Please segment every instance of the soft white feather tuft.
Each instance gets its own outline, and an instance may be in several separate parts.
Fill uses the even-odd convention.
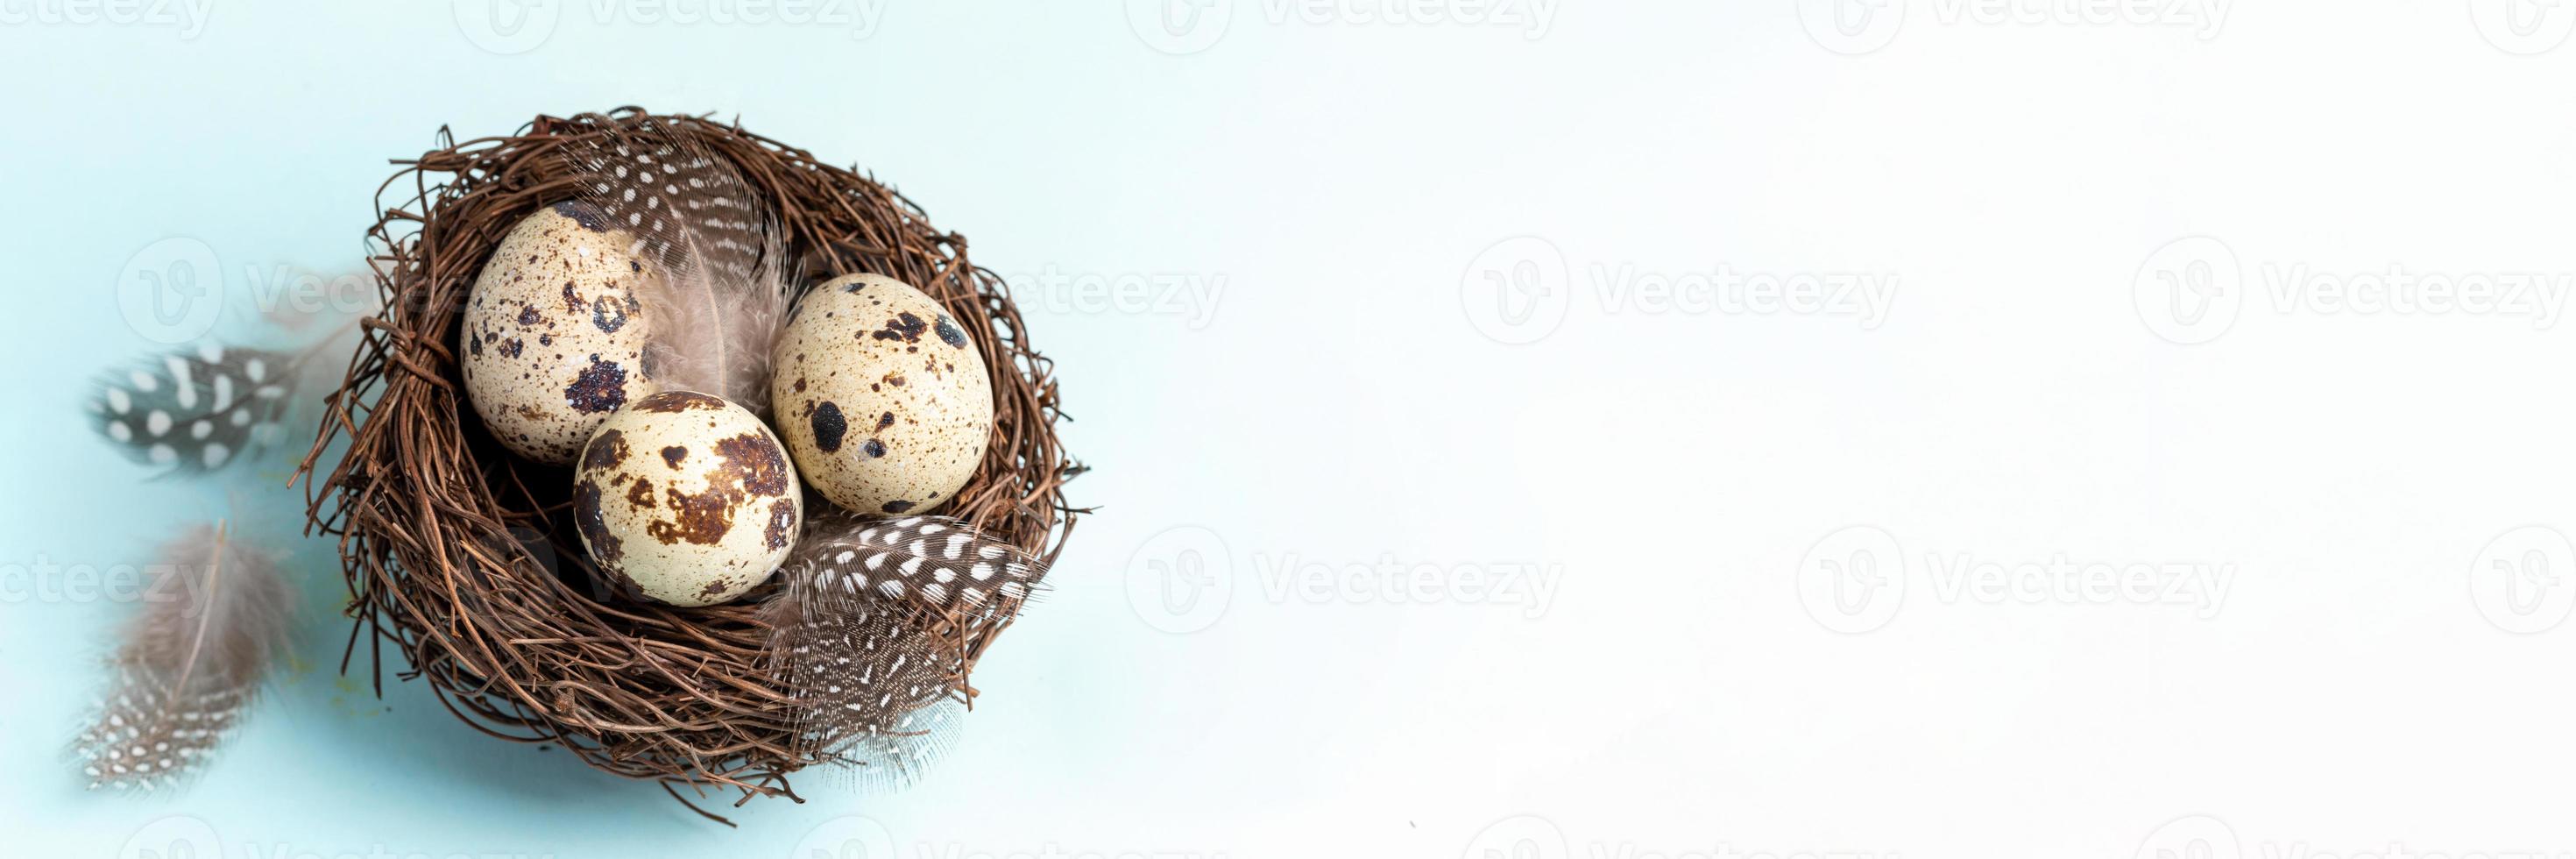
[[[769,202],[744,179],[737,166],[690,135],[655,119],[626,124],[602,117],[589,117],[599,133],[567,145],[565,155],[574,170],[583,221],[634,235],[634,256],[652,268],[635,292],[653,336],[647,355],[651,376],[660,388],[714,394],[766,415],[771,350],[790,303],[783,236]]]

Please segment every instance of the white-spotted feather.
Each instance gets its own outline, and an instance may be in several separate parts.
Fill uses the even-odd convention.
[[[873,585],[868,592],[942,613],[990,614],[1015,612],[1047,572],[1044,563],[1029,552],[980,532],[961,520],[946,517],[916,516],[888,519],[820,515],[809,529],[789,565],[806,564],[829,576],[868,574]]]
[[[222,525],[197,527],[164,547],[164,562],[149,568],[153,578],[142,613],[132,622],[114,659],[115,683],[97,707],[92,723],[76,737],[71,749],[91,788],[143,792],[176,785],[202,765],[239,722],[282,648],[294,598],[273,557],[239,544]]]
[[[180,349],[142,361],[121,372],[104,374],[94,382],[89,405],[92,427],[122,454],[139,463],[166,468],[170,474],[198,474],[216,470],[261,451],[282,435],[281,423],[293,401],[286,383],[259,381],[301,365],[312,353],[291,353],[259,349],[227,348],[212,344]]]
[[[767,412],[770,353],[790,301],[781,232],[768,204],[733,163],[681,129],[652,118],[626,122],[588,115],[598,133],[575,140],[563,152],[574,171],[582,222],[633,234],[635,255],[655,267],[635,293],[653,332],[648,354],[657,381],[664,390],[689,390],[721,396],[763,415]]]
[[[774,670],[796,702],[793,725],[799,751],[858,768],[845,773],[865,782],[907,782],[950,741],[949,716],[938,715],[952,699],[952,686],[939,645],[911,611],[867,595],[863,578],[834,568],[791,564],[779,571],[785,590],[762,610],[772,631],[768,647]]]

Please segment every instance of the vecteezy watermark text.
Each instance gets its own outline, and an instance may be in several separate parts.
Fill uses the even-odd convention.
[[[1971,25],[1994,27],[2166,27],[2186,31],[2202,42],[2217,38],[2237,0],[1920,0],[1797,0],[1800,23],[1817,45],[1835,53],[1855,56],[1874,52],[1893,41],[1909,19],[1928,9],[1932,22],[1944,27]]]
[[[2132,297],[2138,316],[2151,332],[2173,343],[2188,345],[2212,341],[2231,330],[2250,302],[2278,314],[2323,317],[2486,317],[2525,321],[2533,331],[2551,329],[2563,318],[2570,295],[2576,293],[2576,273],[2517,270],[2422,270],[2397,262],[2359,269],[2332,269],[2301,262],[2264,261],[2254,267],[2260,283],[2249,289],[2242,260],[2229,243],[2209,236],[2192,236],[2171,241],[2150,254],[2133,276]]]
[[[1210,323],[1230,278],[1223,274],[1172,272],[1126,272],[1122,273],[1068,272],[1050,264],[1036,272],[1003,276],[1015,296],[1034,296],[1034,304],[1056,314],[1154,316],[1181,319],[1189,330],[1203,329]]]
[[[192,40],[202,33],[214,0],[0,0],[0,28],[27,26],[91,27],[95,26],[166,28],[176,30],[181,40]]]
[[[1704,269],[1677,271],[1653,270],[1631,263],[1590,262],[1581,267],[1582,283],[1574,283],[1574,269],[1556,244],[1532,235],[1507,239],[1488,247],[1469,263],[1460,280],[1461,307],[1473,327],[1497,343],[1524,344],[1544,339],[1559,327],[1580,294],[1602,315],[1767,316],[1827,317],[1853,320],[1862,331],[1874,330],[1884,323],[1903,279],[1891,272],[1742,270],[1724,261]]]
[[[1562,562],[1494,560],[1447,561],[1407,560],[1388,552],[1366,561],[1315,558],[1296,551],[1254,552],[1240,563],[1227,542],[1211,528],[1181,525],[1153,535],[1132,551],[1124,577],[1132,610],[1151,627],[1175,634],[1204,630],[1220,620],[1240,590],[1238,571],[1251,573],[1253,592],[1270,604],[1423,606],[1446,605],[1513,608],[1526,620],[1543,616],[1554,603],[1566,571]]]
[[[505,55],[524,53],[543,45],[556,30],[566,4],[582,11],[592,24],[693,27],[748,27],[779,26],[846,30],[854,40],[872,35],[883,15],[885,0],[580,0],[568,4],[563,0],[452,0],[455,23],[468,40],[488,52]]]
[[[2237,564],[2199,560],[2132,561],[2077,557],[2067,552],[2051,552],[2044,558],[1991,558],[1967,551],[1925,551],[1916,563],[1899,540],[1883,528],[1857,524],[1833,531],[1813,544],[1800,561],[1797,576],[1798,598],[1816,623],[1836,632],[1861,634],[1890,623],[1912,593],[1921,589],[1940,605],[2117,605],[2178,607],[2205,621],[2220,612],[2238,574]]]
[[[1517,815],[1494,822],[1475,834],[1462,852],[1463,859],[1902,859],[1895,851],[1835,849],[1742,847],[1727,841],[1670,847],[1627,840],[1583,839],[1580,844],[1547,818],[1531,815]]]
[[[1542,38],[1551,30],[1561,0],[1126,0],[1125,13],[1132,33],[1153,50],[1176,55],[1199,53],[1221,41],[1232,25],[1237,5],[1255,5],[1267,25],[1341,26],[1362,27],[1377,26],[1421,28],[1447,26],[1515,31],[1528,41]]]

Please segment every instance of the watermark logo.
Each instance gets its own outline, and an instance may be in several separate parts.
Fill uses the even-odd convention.
[[[1231,21],[1234,0],[1126,0],[1125,9],[1130,30],[1149,47],[1167,54],[1186,55],[1205,51],[1223,38]]]
[[[1931,21],[1939,26],[2040,27],[2165,27],[2189,31],[2200,42],[2217,38],[2236,0],[1928,0]],[[1905,0],[1796,0],[1801,23],[1813,41],[1833,53],[1855,56],[1875,52],[1892,42],[1907,20]]]
[[[1555,244],[1531,235],[1506,239],[1485,249],[1469,264],[1460,282],[1460,300],[1467,318],[1476,329],[1497,342],[1512,345],[1532,343],[1551,335],[1563,321],[1572,298],[1567,260]]]
[[[210,244],[190,236],[158,240],[129,256],[117,276],[113,291],[121,319],[139,336],[164,345],[198,341],[217,327],[239,293],[227,279],[221,258]],[[346,318],[375,313],[382,305],[374,276],[361,272],[327,275],[292,265],[249,263],[240,269],[251,307],[268,321],[296,330],[321,317]]]
[[[2157,335],[2173,343],[2188,345],[2208,342],[2226,333],[2233,326],[2244,300],[2241,266],[2232,248],[2222,241],[2203,235],[2174,240],[2150,254],[2135,273],[2132,285],[2133,298],[2139,318]]]
[[[220,262],[212,246],[198,239],[175,236],[155,242],[130,257],[117,278],[116,293],[119,311],[131,330],[157,343],[173,344],[191,341],[211,331],[222,311],[224,291]]]
[[[175,30],[182,41],[193,40],[201,34],[208,19],[213,0],[8,0],[0,3],[0,27],[37,26],[156,28]]]
[[[1829,51],[1851,57],[1871,53],[1891,43],[1903,26],[1905,0],[1797,0],[1800,21],[1812,41]]]
[[[223,841],[211,825],[202,819],[190,816],[171,816],[155,820],[138,830],[125,841],[116,855],[121,859],[219,859],[223,854]]]
[[[1266,25],[1431,27],[1435,26],[1475,27],[1519,32],[1525,40],[1541,39],[1551,30],[1560,0],[1126,0],[1125,11],[1130,30],[1149,47],[1167,54],[1184,55],[1206,51],[1224,38],[1232,22],[1236,2],[1255,3]]]
[[[828,820],[808,832],[791,850],[788,859],[897,859],[898,855],[893,836],[883,824],[863,815],[846,815]]]
[[[2472,24],[2483,39],[2498,50],[2517,56],[2532,56],[2552,51],[2566,42],[2571,32],[2576,30],[2576,0],[2468,0],[2467,5]]]
[[[1551,820],[1531,815],[1518,815],[1500,820],[1486,827],[1473,837],[1461,855],[1463,859],[1571,859],[1569,843],[1563,833]]]
[[[1790,316],[1850,319],[1863,331],[1877,330],[1892,307],[1902,277],[1894,273],[1842,271],[1785,272],[1741,270],[1724,262],[1704,270],[1658,271],[1627,262],[1590,261],[1583,266],[1578,280],[1566,254],[1553,243],[1531,235],[1503,240],[1485,249],[1470,262],[1459,283],[1461,307],[1470,325],[1490,339],[1510,346],[1533,343],[1555,333],[1580,295],[1603,316]]]
[[[533,50],[547,41],[554,32],[561,14],[561,0],[453,0],[453,14],[459,30],[479,48],[494,54],[511,55]]]
[[[832,28],[847,30],[854,40],[872,36],[883,14],[883,0],[581,0],[572,6],[596,25],[749,27],[772,26]],[[564,10],[563,0],[452,0],[454,18],[461,33],[479,48],[498,55],[519,55],[543,46],[558,29]]]
[[[1929,551],[1911,557],[1897,537],[1873,525],[1852,525],[1833,531],[1813,544],[1802,558],[1796,576],[1799,599],[1811,618],[1828,630],[1851,635],[1885,627],[1912,597],[1922,597],[1940,605],[2031,606],[2126,605],[2184,607],[2200,620],[2216,618],[2239,572],[2235,564],[2204,561],[2121,561],[2081,559],[2056,551],[2043,558],[1991,558],[1967,551]]]
[[[1813,544],[1801,559],[1797,574],[1800,601],[1811,618],[1827,629],[1853,635],[1874,630],[1888,623],[1903,605],[1906,585],[1904,551],[1895,538],[1882,528],[1866,525],[1852,525],[1833,531]]]
[[[1178,634],[1197,632],[1215,624],[1239,594],[1274,605],[1347,606],[1472,606],[1516,609],[1523,619],[1539,619],[1552,605],[1565,577],[1564,564],[1497,560],[1459,562],[1407,560],[1385,552],[1370,560],[1316,558],[1294,551],[1258,551],[1238,559],[1218,533],[1200,526],[1179,526],[1159,533],[1138,546],[1127,565],[1126,582],[1131,608],[1152,628]],[[1248,583],[1236,580],[1238,570],[1251,573]]]
[[[129,836],[116,854],[121,859],[220,859],[229,855],[267,857],[384,857],[390,859],[437,856],[443,859],[551,859],[552,854],[534,854],[515,852],[444,850],[435,852],[374,843],[363,849],[242,840],[228,841],[204,820],[185,815],[157,818]],[[227,851],[237,847],[237,853]]]
[[[1165,530],[1143,542],[1129,558],[1125,579],[1130,606],[1145,623],[1165,633],[1184,634],[1207,629],[1222,617],[1231,599],[1235,583],[1230,552],[1224,540],[1212,530],[1201,526],[1181,526]]]
[[[2513,634],[2534,634],[2553,629],[2565,621],[2576,602],[2576,547],[2562,531],[2542,525],[2526,525],[2501,533],[2482,547],[2473,559],[2469,575],[2470,598],[2481,616],[2498,628]]]
[[[2254,268],[2259,278],[2249,285],[2244,264],[2229,243],[2205,235],[2171,241],[2150,254],[2132,278],[2133,301],[2140,321],[2158,337],[2183,346],[2211,342],[2231,330],[2249,304],[2281,316],[2346,317],[2435,317],[2452,315],[2526,320],[2533,330],[2548,330],[2563,318],[2569,297],[2576,292],[2576,273],[2502,270],[2416,271],[2398,262],[2367,270],[2328,270],[2297,262],[2263,261]]]
[[[2134,859],[2313,859],[2569,859],[2576,854],[2561,850],[2472,848],[2468,849],[2428,848],[2394,840],[2367,844],[2336,843],[2305,838],[2242,838],[2228,823],[2208,815],[2195,815],[2172,820],[2147,835],[2133,855]]]
[[[1574,859],[1579,856],[1600,859],[1901,859],[1896,852],[1829,849],[1743,849],[1729,842],[1686,845],[1675,848],[1623,839],[1585,839],[1580,844],[1548,819],[1532,815],[1516,815],[1487,826],[1471,838],[1461,855],[1463,859]]]
[[[2132,859],[2241,859],[2241,847],[2232,829],[2222,821],[2212,817],[2201,815],[2178,818],[2159,827],[2142,840]]]

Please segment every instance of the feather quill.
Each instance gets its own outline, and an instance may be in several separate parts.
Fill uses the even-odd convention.
[[[656,119],[627,124],[600,117],[587,118],[600,132],[567,145],[565,154],[575,175],[578,205],[606,227],[633,235],[633,256],[653,267],[636,292],[652,336],[647,355],[655,379],[662,389],[715,394],[766,415],[771,349],[790,302],[782,232],[765,201],[731,161],[691,136]]]
[[[225,525],[196,527],[164,546],[164,561],[151,567],[152,581],[142,613],[131,622],[113,662],[116,680],[89,725],[74,741],[73,752],[92,788],[144,792],[175,785],[202,765],[238,724],[282,647],[293,605],[292,594],[273,556],[233,541]]]

